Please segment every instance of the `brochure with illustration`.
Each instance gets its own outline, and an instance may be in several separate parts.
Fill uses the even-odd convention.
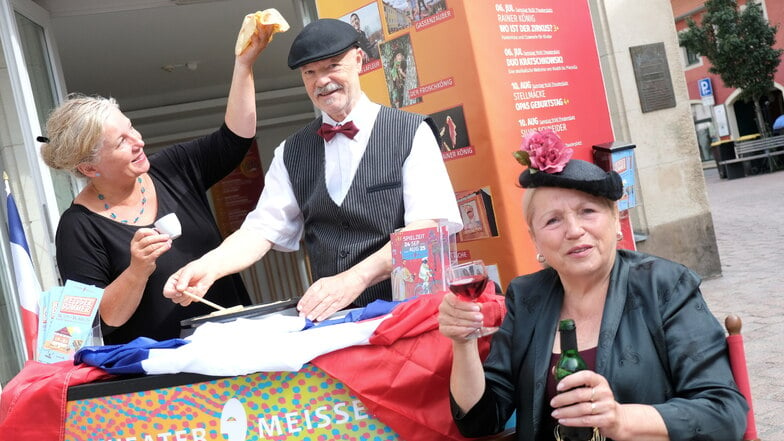
[[[64,287],[56,287],[46,292],[42,292],[39,301],[39,332],[37,353],[37,361],[45,363],[52,363],[72,359],[75,352],[83,346],[94,344],[95,332],[93,328],[104,289],[68,280]]]
[[[446,271],[456,259],[455,234],[449,234],[445,220],[441,221],[438,226],[413,230],[397,231],[390,235],[390,240],[392,252],[393,268],[391,278],[392,282],[393,300],[402,300],[424,294],[444,292],[448,290],[448,285],[445,277]]]

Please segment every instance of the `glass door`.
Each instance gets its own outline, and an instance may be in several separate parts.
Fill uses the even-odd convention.
[[[48,15],[42,11],[36,11],[34,6],[29,5],[29,0],[15,0],[15,19],[19,40],[24,57],[27,74],[31,87],[38,124],[42,133],[49,113],[58,105],[64,93],[63,81],[60,80],[58,60],[54,46],[45,29],[48,24]],[[55,198],[55,208],[58,215],[64,211],[70,204],[74,197],[79,183],[75,181],[69,173],[59,170],[49,170]]]
[[[16,292],[13,286],[14,277],[11,262],[11,257],[7,226],[3,224],[0,229],[0,384],[4,386],[20,369],[24,360],[24,351],[22,345],[21,326],[19,318],[19,304],[15,297]],[[0,45],[0,104],[4,103],[8,96],[8,90],[6,86],[10,81],[5,61],[3,46]],[[10,134],[11,130],[8,118],[1,118],[0,123],[0,146],[6,146],[6,134]],[[7,220],[5,195],[3,191],[3,202],[0,206],[0,211],[3,223]],[[0,157],[0,169],[6,170],[6,163],[3,153]]]

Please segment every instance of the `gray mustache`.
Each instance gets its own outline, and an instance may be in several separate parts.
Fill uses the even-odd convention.
[[[322,87],[319,87],[315,89],[315,94],[317,95],[330,93],[339,90],[343,87],[335,83],[330,83]]]

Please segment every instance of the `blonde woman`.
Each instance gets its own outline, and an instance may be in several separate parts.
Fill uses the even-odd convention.
[[[108,344],[125,343],[139,336],[146,336],[159,340],[180,337],[180,320],[209,313],[211,309],[198,302],[182,308],[162,295],[165,280],[180,267],[221,243],[221,237],[208,202],[206,191],[240,164],[251,145],[256,132],[256,110],[253,65],[267,43],[254,35],[250,47],[236,57],[223,125],[217,131],[198,139],[173,145],[147,157],[142,137],[112,98],[73,95],[51,113],[47,123],[42,156],[51,168],[67,170],[87,180],[86,185],[63,214],[58,226],[56,240],[58,266],[63,280],[72,280],[105,288],[100,307],[100,316],[104,340]],[[205,296],[222,305],[249,304],[249,298],[240,278],[234,275],[219,280]],[[176,213],[182,225],[182,236],[174,240],[152,228],[155,220],[169,213]]]

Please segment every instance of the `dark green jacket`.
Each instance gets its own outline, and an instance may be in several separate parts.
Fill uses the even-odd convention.
[[[652,404],[664,419],[671,440],[740,440],[745,429],[747,405],[732,378],[723,328],[709,310],[699,290],[700,278],[684,266],[664,259],[640,253],[620,250],[612,271],[596,355],[596,371],[607,379],[618,403]],[[453,404],[456,423],[465,436],[476,436],[500,432],[512,412],[516,410],[518,440],[552,439],[552,434],[539,433],[544,418],[550,418],[545,396],[546,381],[564,290],[556,271],[547,269],[533,274],[514,278],[508,289],[506,303],[508,312],[500,331],[494,335],[490,354],[485,362],[486,392],[479,402],[466,415],[460,416]]]

